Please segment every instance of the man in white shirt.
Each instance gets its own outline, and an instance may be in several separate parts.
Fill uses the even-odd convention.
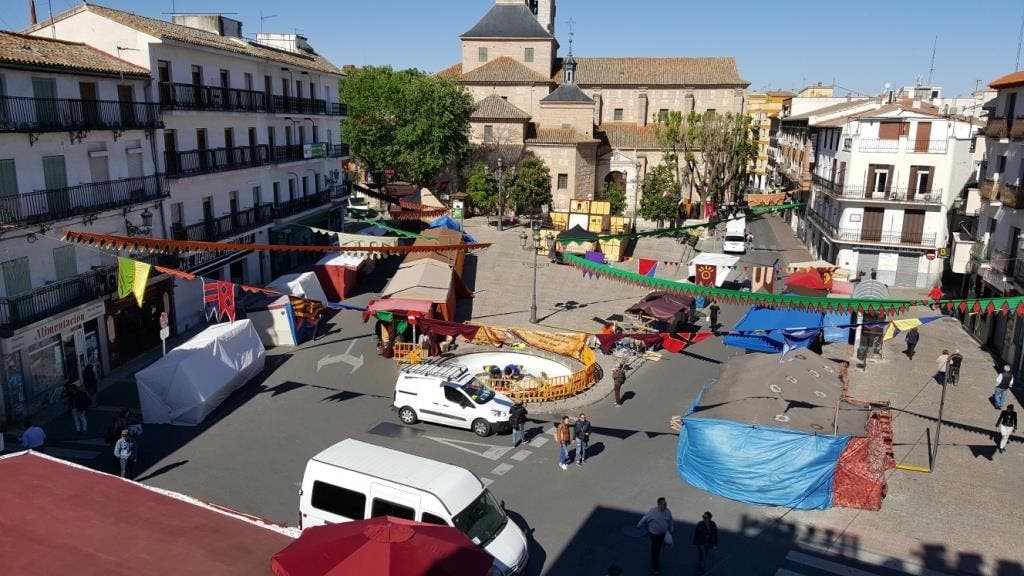
[[[657,505],[648,511],[637,524],[638,528],[646,527],[651,543],[651,566],[652,574],[660,574],[660,555],[662,547],[666,540],[666,535],[674,532],[674,526],[671,512],[667,507],[667,500],[661,496],[657,501]]]

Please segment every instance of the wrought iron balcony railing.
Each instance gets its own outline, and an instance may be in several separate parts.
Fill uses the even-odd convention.
[[[167,176],[176,178],[255,167],[270,164],[271,156],[267,145],[257,145],[176,152],[165,152],[166,170]]]
[[[268,112],[268,106],[265,92],[259,91],[196,85],[192,84],[162,82],[159,87],[161,108],[172,110],[198,110],[252,112]]]
[[[94,100],[0,96],[0,132],[37,132],[148,129],[162,128],[158,105],[149,103]]]
[[[166,197],[168,193],[162,174],[90,183],[56,189],[36,191],[8,196],[0,196],[0,225],[25,225],[56,221],[70,217],[123,207]]]

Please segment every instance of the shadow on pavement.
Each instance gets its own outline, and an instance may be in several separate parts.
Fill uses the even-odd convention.
[[[189,459],[185,459],[165,465],[150,472],[142,476],[137,477],[133,480],[137,482],[143,482],[151,479],[188,463]]]

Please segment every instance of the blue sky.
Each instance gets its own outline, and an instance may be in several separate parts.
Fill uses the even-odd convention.
[[[574,54],[585,56],[735,56],[742,76],[751,82],[751,89],[793,89],[819,81],[866,93],[878,93],[887,81],[895,85],[913,84],[917,75],[927,82],[933,41],[938,36],[933,83],[943,86],[947,96],[965,94],[1014,69],[1023,7],[1021,0],[941,1],[872,0],[848,1],[777,0],[773,2],[726,0],[704,3],[675,0],[559,0],[556,31],[564,52],[568,45],[568,19],[575,20]],[[306,35],[315,48],[337,64],[389,64],[397,68],[415,67],[435,72],[459,60],[458,35],[472,27],[494,0],[302,0],[296,3],[279,0],[102,0],[98,3],[165,19],[174,1],[177,10],[236,12],[248,36],[260,30],[260,13],[277,16],[264,20],[264,31],[281,32],[296,28]],[[28,25],[27,0],[5,0],[0,22],[4,28],[20,30]],[[36,0],[38,17],[46,18],[49,4],[56,13],[76,4],[73,0]]]

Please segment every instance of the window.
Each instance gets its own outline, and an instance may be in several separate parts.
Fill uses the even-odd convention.
[[[360,520],[364,518],[366,498],[362,493],[319,481],[314,481],[311,498],[312,507],[349,519]]]
[[[58,281],[72,277],[77,274],[77,266],[74,245],[67,245],[58,247],[53,249],[53,256],[56,280]]]
[[[296,81],[296,98],[303,98],[304,91],[303,89],[304,87],[302,82],[300,81]]]
[[[221,69],[219,72],[220,83],[220,87],[227,89],[231,87],[230,82],[230,71],[226,69]]]
[[[42,158],[44,177],[44,185],[46,190],[53,190],[67,188],[67,181],[65,163],[65,158],[62,156],[47,156]]]
[[[300,125],[298,128],[298,137],[300,145],[306,143],[306,137],[305,125]]]
[[[285,126],[285,146],[292,146],[292,126]]]
[[[31,281],[29,259],[27,256],[6,261],[0,264],[4,280],[6,290],[5,295],[11,297],[26,293],[31,291]]]
[[[449,386],[445,386],[444,391],[445,399],[460,406],[467,401],[466,397],[460,392],[456,389]]]
[[[239,210],[239,195],[238,191],[229,191],[229,211],[232,215],[236,214]]]
[[[203,86],[203,77],[202,70],[201,66],[196,65],[192,65],[191,68],[192,84],[196,86]]]
[[[311,128],[312,128],[312,138],[311,142],[315,143],[319,142],[318,125],[314,124]]]
[[[228,127],[224,129],[224,146],[227,148],[234,148],[234,143],[233,128]]]
[[[181,228],[184,224],[184,204],[181,202],[171,204],[171,219],[173,228]]]
[[[716,113],[716,109],[712,108],[708,108],[706,112],[710,115],[715,115]]]
[[[244,73],[244,84],[245,90],[252,91],[253,89],[253,77],[251,73]]]
[[[260,186],[254,186],[252,189],[252,205],[255,207],[262,205],[262,195]]]
[[[976,150],[977,141],[977,137],[972,137],[970,142],[969,151],[970,153],[974,153]]]
[[[557,174],[557,189],[568,189],[568,174],[562,173]]]
[[[202,150],[206,150],[208,147],[207,133],[205,128],[197,128],[196,133],[196,139],[197,149]]]
[[[285,78],[281,78],[282,90],[282,96],[287,97],[290,95],[290,90],[289,79]]]
[[[249,127],[247,131],[248,137],[248,146],[255,146],[258,144],[257,140],[258,140],[256,128],[254,127]]]
[[[202,208],[203,216],[204,220],[209,221],[214,219],[215,215],[214,213],[213,198],[212,196],[207,196],[202,199]]]
[[[493,125],[484,125],[484,138],[487,142],[493,140]]]
[[[290,178],[288,181],[288,186],[289,202],[294,201],[296,197],[296,181]]]
[[[562,129],[568,129],[572,128],[572,124],[570,123],[562,123],[561,126]]]
[[[18,189],[15,160],[13,159],[2,159],[0,162],[0,197],[15,196],[18,194]]]
[[[264,75],[264,92],[267,99],[272,95],[272,77],[269,75]],[[267,103],[269,107],[269,102],[267,102]]]
[[[524,50],[524,62],[531,63],[534,61],[534,48],[530,47],[526,47]]]
[[[273,202],[274,206],[278,206],[280,203],[280,182],[273,182],[272,186],[273,198]]]
[[[660,109],[658,112],[657,116],[658,120],[663,122],[667,120],[669,111],[668,109]]]
[[[394,503],[386,500],[375,498],[372,504],[370,517],[392,516],[408,520],[415,520],[415,511],[413,508]]]
[[[486,62],[488,59],[488,49],[485,47],[478,47],[478,62]]]
[[[303,177],[302,175],[302,195],[306,197],[309,193],[308,188],[309,181],[309,177],[304,175]]]
[[[616,121],[622,121],[624,116],[623,113],[623,108],[615,108],[613,111],[613,120]]]
[[[448,523],[443,519],[438,516],[434,515],[430,513],[424,512],[422,515],[421,522],[428,524],[431,524],[444,526],[448,526]]]
[[[163,60],[158,60],[158,82],[171,82],[171,70],[169,61]]]
[[[997,166],[997,173],[1001,175],[1005,172],[1006,168],[1007,160],[1007,155],[999,156]]]

